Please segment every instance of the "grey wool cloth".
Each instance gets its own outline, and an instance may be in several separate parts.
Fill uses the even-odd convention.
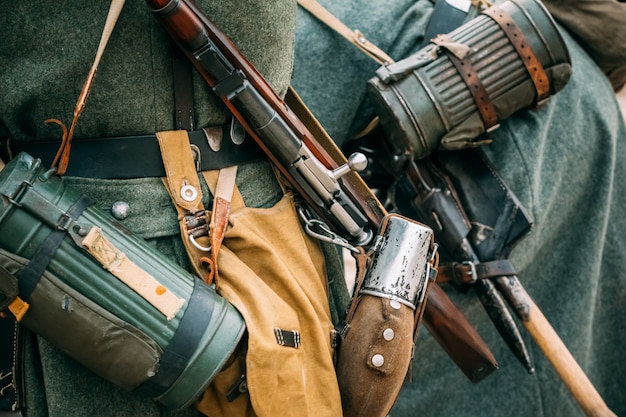
[[[623,214],[626,201],[626,128],[609,82],[597,65],[569,35],[562,31],[572,58],[573,74],[568,84],[543,109],[518,111],[490,135],[494,142],[483,147],[507,182],[536,220],[532,231],[511,253],[521,281],[612,410],[618,415],[626,415],[626,354],[623,348],[626,337],[624,330],[626,293],[626,220]],[[536,373],[530,376],[505,345],[473,292],[462,294],[447,286],[445,289],[492,349],[501,368],[477,384],[472,384],[424,329],[420,330],[411,372],[412,382],[407,382],[390,416],[456,417],[471,416],[524,416],[567,417],[584,415],[528,333],[519,325],[536,367]],[[379,66],[355,47],[303,10],[299,9],[293,86],[339,145],[362,129],[373,116],[364,102],[366,82]],[[320,0],[322,4],[351,28],[358,30],[397,61],[418,50],[433,6],[429,0],[380,2]]]

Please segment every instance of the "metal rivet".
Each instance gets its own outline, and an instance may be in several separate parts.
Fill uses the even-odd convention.
[[[384,359],[383,355],[379,354],[375,354],[372,358],[372,364],[376,367],[381,367],[384,363],[385,360]]]
[[[390,300],[390,307],[396,310],[399,310],[401,308],[401,304],[396,300]]]
[[[196,188],[190,185],[185,185],[181,187],[180,194],[182,199],[186,201],[191,202],[195,200],[197,198],[198,194]]]
[[[394,339],[395,334],[394,330],[390,328],[388,328],[383,331],[383,337],[386,341],[390,341]]]
[[[123,201],[117,201],[113,203],[111,209],[111,213],[114,218],[118,220],[123,220],[127,218],[130,214],[130,206],[127,202]]]

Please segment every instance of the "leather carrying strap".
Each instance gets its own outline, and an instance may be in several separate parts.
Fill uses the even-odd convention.
[[[175,131],[157,132],[161,153],[167,174],[163,181],[174,203],[179,215],[182,240],[196,273],[206,281],[204,282],[219,284],[218,277],[217,257],[226,229],[231,208],[231,200],[237,207],[245,205],[235,185],[237,166],[232,166],[217,170],[201,172],[214,196],[212,212],[208,213],[205,209],[202,201],[203,197],[190,146],[187,140],[187,132],[182,130]]]
[[[455,262],[439,265],[436,282],[441,283],[448,282],[452,282],[458,285],[472,284],[479,279],[485,279],[517,275],[517,273],[512,263],[509,259],[494,260],[496,261],[475,263],[469,262],[461,263]]]
[[[213,174],[207,173],[203,173],[204,177],[213,193],[214,197],[213,206],[209,228],[209,233],[211,245],[211,271],[208,278],[209,282],[216,282],[216,288],[219,284],[218,264],[217,258],[221,244],[224,238],[231,208],[231,202],[236,189],[236,182],[237,166],[233,166],[216,171],[212,171]],[[237,192],[235,206],[239,207],[243,205],[243,201]],[[217,173],[217,179],[213,180],[215,173]]]
[[[540,105],[549,98],[550,88],[550,81],[541,63],[532,50],[528,41],[513,19],[502,9],[494,5],[482,13],[493,19],[502,29],[516,50],[518,55],[522,60],[535,87],[536,93],[535,105]]]
[[[393,63],[393,59],[375,45],[367,40],[367,38],[357,29],[350,29],[315,0],[298,0],[298,4],[310,13],[353,44],[361,50],[367,55],[382,65]]]
[[[193,88],[192,67],[190,63],[178,48],[173,45],[172,49],[172,70],[174,85],[175,119],[175,128],[190,131],[195,130],[194,106],[193,95]]]
[[[74,109],[73,119],[69,129],[60,121],[56,119],[49,119],[45,121],[56,123],[63,129],[63,135],[60,146],[51,165],[52,167],[57,168],[57,174],[61,175],[65,174],[69,161],[71,144],[75,127],[79,118],[83,111],[97,72],[98,66],[112,32],[118,19],[125,2],[125,0],[112,0],[96,54],[94,61],[83,86]]]
[[[483,122],[486,132],[498,126],[498,117],[494,106],[480,78],[478,73],[469,60],[464,57],[459,57],[447,46],[456,43],[447,34],[441,34],[432,39],[432,43],[438,46],[440,50],[444,52],[454,66],[466,85],[475,103],[476,107]]]

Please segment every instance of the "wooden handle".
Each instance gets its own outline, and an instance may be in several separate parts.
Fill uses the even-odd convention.
[[[524,325],[565,384],[588,417],[618,417],[608,407],[589,379],[541,311],[533,302],[528,315],[528,320],[524,321]]]
[[[423,318],[423,323],[428,331],[460,369],[475,384],[499,368],[497,362],[490,349],[479,334],[456,307],[443,290],[436,284],[431,284]]]
[[[497,277],[496,282],[501,292],[507,299],[515,312],[546,357],[580,406],[588,417],[617,417],[614,413],[610,410],[582,369],[546,318],[519,281],[518,276]]]

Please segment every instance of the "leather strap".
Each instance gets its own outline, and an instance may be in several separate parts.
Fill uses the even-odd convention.
[[[180,219],[180,226],[183,243],[190,258],[196,273],[208,283],[214,282],[218,286],[218,277],[217,256],[227,227],[232,201],[238,206],[243,206],[243,201],[235,185],[237,166],[226,167],[219,170],[203,171],[203,175],[214,196],[212,213],[207,212],[204,207],[198,174],[194,169],[194,161],[188,145],[185,141],[188,132],[180,130],[156,133],[159,140],[162,156],[167,173],[163,181],[174,203]]]
[[[157,139],[155,135],[79,139],[74,139],[72,147],[72,156],[65,175],[89,178],[116,179],[123,179],[153,177],[164,177],[166,174]],[[229,124],[188,132],[189,144],[193,148],[195,166],[198,171],[214,170],[229,166],[243,164],[267,159],[254,140],[247,138],[240,144],[235,144],[231,138],[231,129]],[[50,166],[60,143],[60,140],[23,142],[9,141],[0,142],[0,157],[7,162],[20,152],[25,152],[36,158],[41,159],[44,165]],[[213,144],[217,137],[221,143],[219,148]]]
[[[550,86],[549,78],[540,62],[532,50],[531,46],[522,32],[511,17],[503,10],[497,6],[493,6],[482,13],[493,19],[499,25],[515,48],[519,57],[521,58],[535,87],[536,93],[535,105],[539,105],[549,98]]]
[[[192,67],[188,59],[184,57],[180,49],[173,44],[172,51],[172,62],[174,91],[175,113],[175,128],[190,131],[195,130],[193,91],[193,86]]]
[[[209,233],[211,245],[211,251],[210,262],[211,266],[210,273],[207,279],[208,282],[215,282],[216,288],[219,287],[219,278],[217,257],[225,234],[231,209],[231,202],[236,189],[236,182],[237,166],[220,169],[217,173],[217,178],[214,182],[210,173],[203,173],[206,181],[214,196],[213,205],[209,227]],[[243,206],[243,200],[237,190],[235,206]]]
[[[185,210],[193,213],[202,209],[202,197],[199,180],[195,166],[192,152],[187,135],[187,132],[183,130],[174,130],[176,131],[157,132],[156,136],[159,142],[162,158],[167,174],[165,181],[174,203]]]
[[[476,263],[466,262],[468,263],[459,263],[455,262],[439,265],[436,282],[441,283],[448,282],[452,282],[459,285],[471,284],[479,279],[498,278],[496,277],[518,275],[512,263],[509,259],[502,259],[493,261]]]
[[[112,32],[118,19],[125,2],[125,0],[112,0],[95,57],[94,61],[85,81],[74,109],[73,119],[69,129],[60,121],[56,119],[49,119],[45,122],[52,122],[57,124],[62,128],[63,134],[60,146],[51,166],[57,168],[57,174],[61,175],[65,174],[69,161],[71,144],[75,127],[79,118],[83,111],[97,72],[98,66]]]
[[[375,45],[367,40],[367,38],[357,29],[352,30],[327,10],[315,0],[298,0],[298,4],[314,16],[356,46],[372,59],[382,65],[393,63],[393,59]]]
[[[159,140],[164,165],[166,169],[166,175],[162,180],[171,197],[179,216],[182,241],[190,258],[192,266],[198,275],[206,281],[210,273],[210,266],[206,265],[204,261],[211,249],[207,233],[194,233],[200,224],[202,228],[208,223],[206,217],[207,213],[203,205],[203,197],[197,173],[191,168],[194,164],[193,157],[189,149],[179,154],[178,149],[187,133],[186,131],[168,131],[157,133]]]
[[[469,60],[464,57],[460,58],[447,47],[448,44],[455,44],[455,41],[446,34],[441,34],[434,38],[431,42],[440,47],[440,50],[444,52],[455,67],[466,85],[474,101],[484,125],[486,131],[489,131],[498,125],[498,117],[494,106],[477,72]]]

